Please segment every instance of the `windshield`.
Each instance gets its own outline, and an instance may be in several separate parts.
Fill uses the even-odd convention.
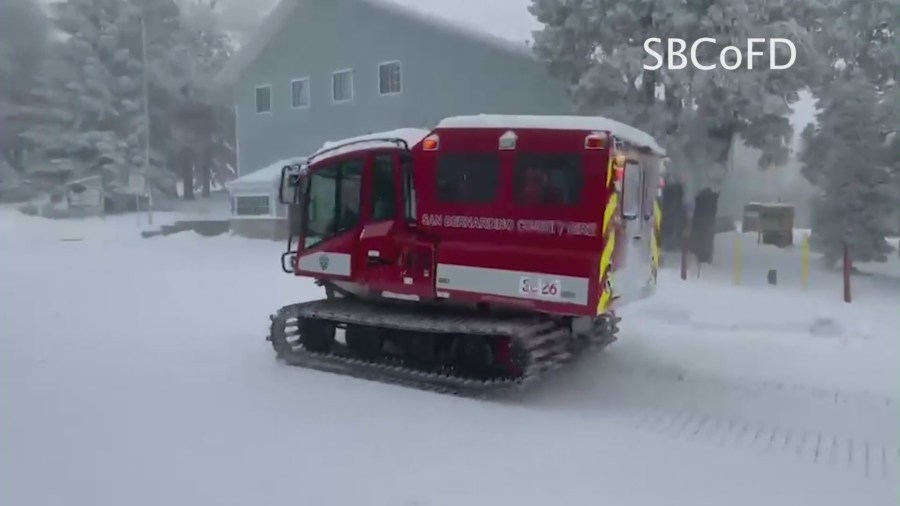
[[[359,220],[362,160],[350,160],[316,170],[309,178],[308,198],[306,203],[308,211],[308,218],[305,232],[304,247],[309,248],[356,226]]]

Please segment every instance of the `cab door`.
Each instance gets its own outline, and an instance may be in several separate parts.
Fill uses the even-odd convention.
[[[402,223],[400,219],[401,200],[397,190],[399,185],[397,152],[382,152],[373,154],[370,159],[364,180],[365,193],[362,228],[360,235],[358,264],[363,272],[362,279],[370,289],[378,291],[394,291],[400,283],[401,249],[398,239]]]
[[[295,268],[296,274],[337,281],[345,281],[357,277],[357,269],[354,265],[354,253],[358,248],[361,225],[361,191],[364,159],[355,158],[336,161],[314,167],[308,172],[303,203],[301,242],[298,246]]]
[[[434,297],[433,271],[434,255],[434,245],[417,234],[414,228],[417,222],[412,160],[408,151],[375,153],[366,174],[365,187],[367,191],[365,202],[364,220],[359,244],[360,264],[365,273],[363,277],[369,289],[380,292],[384,297],[415,300]]]

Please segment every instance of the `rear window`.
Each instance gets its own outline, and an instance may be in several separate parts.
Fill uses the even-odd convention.
[[[489,203],[495,200],[498,194],[500,161],[499,156],[495,154],[451,154],[440,154],[437,170],[437,198],[440,203],[454,203],[477,204]]]
[[[514,179],[514,192],[516,204],[524,206],[578,206],[581,202],[581,196],[584,183],[582,156],[570,154],[545,154],[523,153],[517,156]]]

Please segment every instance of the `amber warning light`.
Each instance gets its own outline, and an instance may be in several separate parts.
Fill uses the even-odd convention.
[[[422,142],[422,149],[425,151],[437,151],[439,146],[439,138],[437,134],[432,134],[424,139]]]
[[[618,154],[613,160],[613,166],[614,184],[616,191],[621,191],[624,178],[625,163],[626,161],[624,156]]]
[[[585,139],[585,149],[592,150],[596,150],[605,149],[607,145],[608,141],[608,136],[604,133],[599,132],[595,132],[588,135]]]

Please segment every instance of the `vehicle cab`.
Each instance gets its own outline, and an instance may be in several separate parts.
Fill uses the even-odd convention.
[[[417,300],[433,297],[433,248],[429,241],[414,233],[416,219],[411,148],[430,132],[418,129],[403,129],[349,139],[336,144],[327,144],[302,164],[285,167],[282,172],[280,200],[289,206],[291,235],[288,251],[283,257],[283,269],[299,276],[310,276],[341,291],[360,296],[378,296]],[[290,266],[284,264],[289,258]]]

